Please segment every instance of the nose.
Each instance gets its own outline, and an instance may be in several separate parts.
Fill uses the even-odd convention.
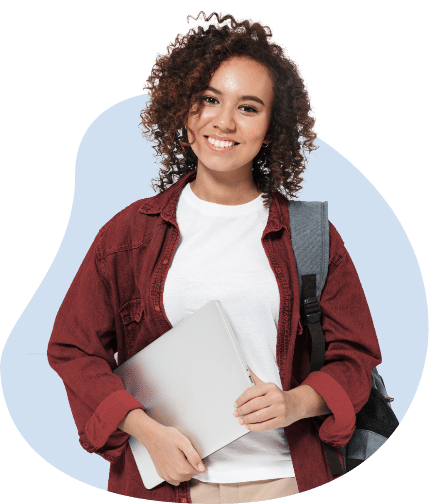
[[[214,126],[218,128],[223,131],[233,131],[235,128],[234,116],[234,112],[233,107],[227,106],[229,105],[225,105],[218,108],[216,116],[214,122]]]

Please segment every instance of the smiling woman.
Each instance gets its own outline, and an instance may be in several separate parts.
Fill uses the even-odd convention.
[[[287,57],[280,46],[270,41],[272,34],[268,27],[246,20],[238,22],[230,15],[221,16],[213,13],[203,19],[210,21],[214,16],[222,27],[211,24],[206,28],[191,29],[185,36],[178,36],[165,55],[159,55],[146,84],[151,98],[141,116],[144,136],[155,143],[155,149],[163,165],[158,179],[153,180],[152,188],[160,192],[165,191],[178,179],[199,167],[195,183],[191,186],[197,195],[204,200],[227,205],[240,204],[250,200],[260,194],[267,209],[271,201],[271,192],[276,191],[293,198],[300,189],[307,155],[315,149],[314,121],[307,91],[295,63]],[[204,152],[225,153],[214,168],[204,165]],[[220,151],[217,141],[229,140],[239,144],[225,151]],[[194,127],[196,136],[191,135]]]
[[[190,184],[195,195],[204,200],[220,204],[242,204],[252,200],[260,194],[255,186],[252,175],[253,161],[261,149],[264,142],[268,145],[267,133],[271,120],[271,114],[274,95],[272,79],[268,70],[265,66],[249,58],[234,57],[224,62],[214,73],[203,97],[203,108],[196,112],[191,110],[187,123],[188,137],[192,138],[190,145],[198,160],[196,180]]]
[[[271,31],[260,24],[212,14],[204,20],[217,19],[217,23],[191,31],[169,47],[167,55],[159,56],[148,80],[150,99],[141,115],[144,136],[152,140],[163,165],[153,186],[158,195],[132,203],[102,227],[84,260],[59,310],[48,347],[48,362],[64,381],[82,447],[111,462],[108,491],[139,498],[175,502],[202,502],[209,504],[258,501],[293,495],[334,480],[322,445],[327,442],[337,454],[352,436],[357,413],[368,399],[372,370],[382,359],[366,299],[352,262],[336,229],[329,224],[329,271],[320,300],[326,344],[324,365],[320,371],[309,373],[311,347],[307,328],[300,324],[300,292],[291,240],[289,201],[299,191],[307,153],[313,151],[315,136],[307,92],[295,64],[284,55],[283,49],[270,41]],[[211,300],[221,300],[255,384],[244,391],[231,407],[231,415],[250,432],[202,460],[188,438],[176,429],[156,422],[129,392],[113,370]],[[163,483],[150,490],[144,486],[128,443],[130,434],[146,447]]]

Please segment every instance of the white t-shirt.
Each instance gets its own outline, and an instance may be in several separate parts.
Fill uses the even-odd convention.
[[[176,218],[180,232],[180,239],[164,285],[163,302],[167,317],[173,326],[211,300],[216,299],[220,300],[227,314],[247,364],[258,377],[266,382],[272,382],[282,389],[276,357],[277,332],[280,300],[278,285],[261,241],[263,231],[267,225],[268,211],[264,206],[262,195],[243,205],[221,205],[199,199],[187,183],[181,193],[177,207]],[[295,475],[283,427],[259,432],[250,432],[204,459],[208,470],[194,477],[202,482],[229,483],[291,477]]]

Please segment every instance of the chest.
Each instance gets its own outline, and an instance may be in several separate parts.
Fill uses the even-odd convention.
[[[135,249],[125,250],[111,259],[109,284],[111,284],[112,298],[117,314],[118,363],[122,363],[173,327],[163,306],[167,276],[171,268],[173,283],[185,285],[185,278],[188,290],[194,289],[198,297],[198,289],[207,289],[202,286],[212,282],[211,299],[215,299],[219,293],[225,292],[225,285],[229,285],[231,296],[241,295],[263,300],[269,293],[276,292],[278,297],[278,324],[276,338],[276,357],[284,387],[289,381],[287,369],[291,369],[292,362],[290,353],[294,345],[299,316],[299,302],[296,298],[297,281],[294,277],[293,253],[288,248],[288,241],[283,232],[269,233],[263,239],[259,234],[258,247],[253,247],[250,253],[246,246],[247,241],[243,239],[243,247],[238,249],[225,240],[220,246],[212,247],[210,241],[198,248],[191,241],[181,248],[179,228],[175,226],[161,223],[155,229],[150,240]],[[207,280],[203,283],[195,276],[195,270]]]
[[[262,229],[254,226],[249,229],[226,224],[215,228],[206,226],[194,229],[187,229],[180,234],[180,238],[168,271],[163,291],[163,304],[173,325],[181,319],[181,313],[186,314],[194,312],[211,299],[219,299],[224,305],[229,305],[239,312],[259,309],[269,310],[277,325],[280,299],[278,284],[261,241]]]

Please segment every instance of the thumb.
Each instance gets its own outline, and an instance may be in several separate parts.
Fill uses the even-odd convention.
[[[205,466],[200,457],[198,453],[193,446],[190,440],[186,437],[186,441],[183,446],[183,451],[188,461],[193,467],[193,468],[199,472],[203,472],[205,470]]]
[[[256,385],[257,385],[261,384],[266,383],[260,379],[260,378],[256,376],[250,368],[251,367],[247,366],[250,372],[252,377],[255,384]]]

